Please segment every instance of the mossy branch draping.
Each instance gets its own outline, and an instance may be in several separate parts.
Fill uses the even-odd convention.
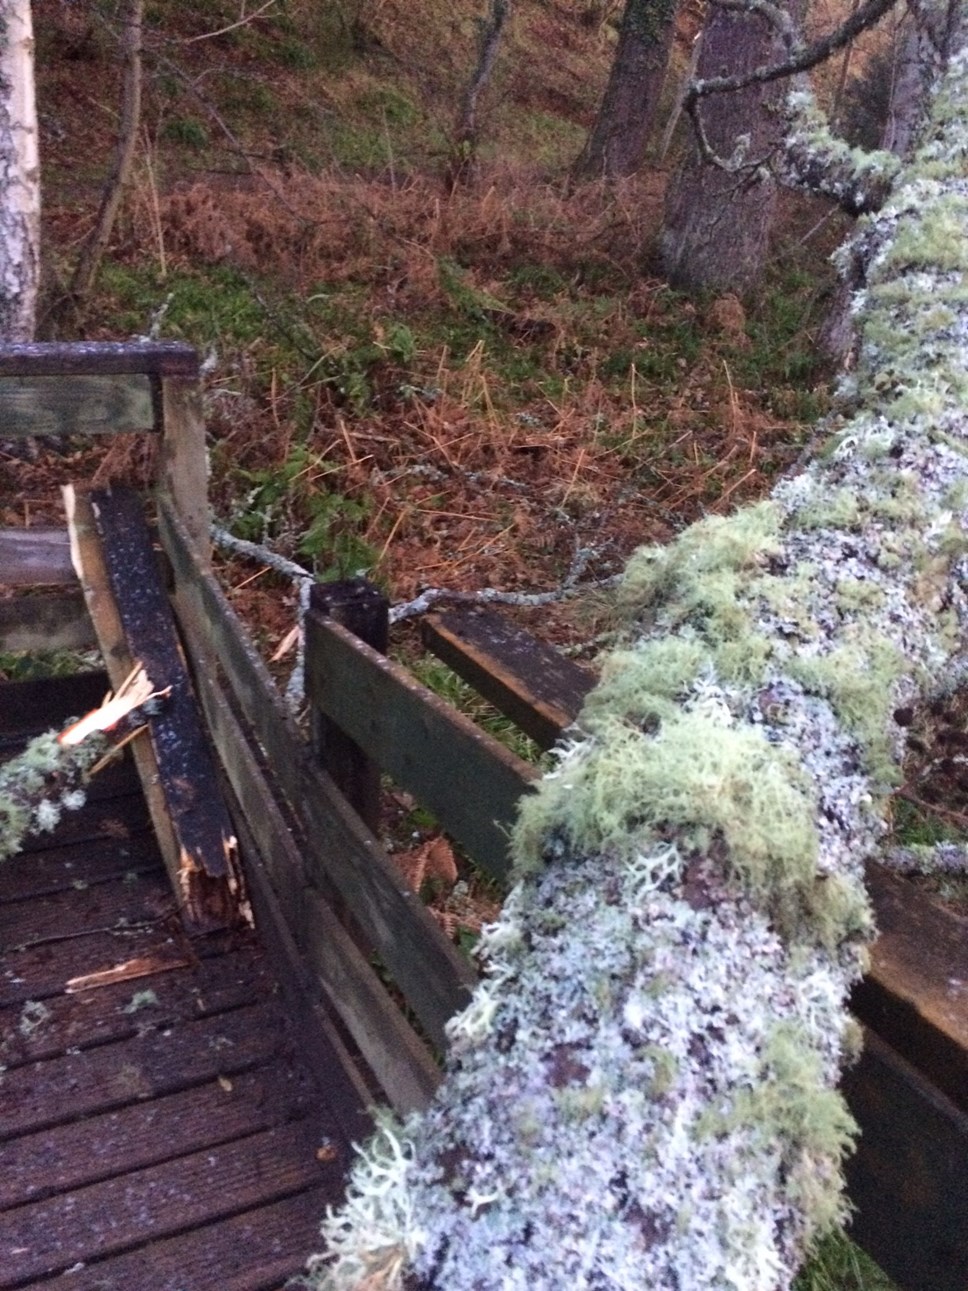
[[[696,524],[669,547],[641,550],[628,568],[621,599],[627,634],[540,793],[525,805],[514,842],[518,882],[482,945],[483,979],[468,1010],[453,1020],[446,1078],[429,1111],[402,1124],[384,1119],[357,1162],[345,1208],[324,1223],[327,1250],[310,1265],[317,1288],[439,1288],[448,1291],[558,1291],[559,1287],[775,1290],[788,1287],[813,1240],[843,1215],[841,1164],[855,1132],[836,1085],[857,1041],[845,1004],[873,933],[862,864],[878,850],[905,737],[895,713],[941,687],[968,625],[968,106],[968,34],[961,10],[919,149],[899,170],[883,206],[860,221],[850,252],[867,262],[866,288],[855,303],[862,346],[825,454],[754,508]]]

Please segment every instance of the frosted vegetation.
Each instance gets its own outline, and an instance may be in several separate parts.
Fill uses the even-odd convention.
[[[939,688],[966,629],[966,477],[968,52],[963,31],[942,80],[920,151],[899,173],[881,210],[861,220],[851,253],[867,262],[867,285],[855,304],[862,330],[860,356],[825,455],[755,508],[693,526],[671,547],[643,549],[631,561],[620,600],[626,636],[541,791],[525,805],[514,843],[518,884],[482,943],[483,980],[468,1010],[453,1021],[446,1079],[429,1112],[402,1125],[385,1119],[357,1162],[346,1207],[323,1226],[328,1252],[314,1261],[309,1280],[318,1288],[438,1287],[453,1291],[558,1291],[559,1287],[763,1291],[788,1287],[813,1240],[841,1217],[841,1162],[854,1130],[835,1085],[857,1042],[844,999],[863,968],[872,925],[861,869],[884,835],[883,810],[903,749],[894,711]]]

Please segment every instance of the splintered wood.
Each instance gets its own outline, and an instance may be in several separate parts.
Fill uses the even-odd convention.
[[[120,689],[138,662],[157,690],[166,692],[165,704],[131,745],[168,872],[187,923],[201,931],[233,924],[250,917],[240,874],[234,830],[220,793],[215,768],[206,742],[139,499],[130,489],[108,488],[81,495],[68,485],[64,490],[73,560],[113,686]]]

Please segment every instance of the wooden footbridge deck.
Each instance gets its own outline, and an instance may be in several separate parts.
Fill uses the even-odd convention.
[[[386,604],[362,582],[315,588],[307,620],[306,675],[313,739],[302,738],[210,571],[204,441],[195,353],[183,345],[103,345],[0,348],[0,434],[146,434],[157,438],[158,480],[146,526],[143,501],[119,487],[69,497],[69,533],[48,529],[0,530],[0,651],[99,646],[108,674],[0,686],[0,765],[33,735],[89,710],[139,662],[167,698],[124,757],[92,779],[87,805],[0,868],[0,1291],[39,1287],[77,1291],[272,1291],[304,1267],[326,1205],[339,1200],[352,1143],[367,1131],[369,1103],[383,1100],[402,1112],[425,1106],[437,1085],[447,1019],[468,997],[475,974],[405,884],[375,836],[381,773],[414,796],[497,884],[506,877],[506,827],[535,773],[386,659]],[[881,931],[871,971],[853,1001],[868,1044],[844,1085],[863,1137],[848,1171],[856,1237],[906,1291],[967,1291],[968,1280],[968,924],[873,865],[868,875]],[[425,623],[425,643],[543,745],[553,743],[592,682],[585,672],[486,612],[441,615]]]

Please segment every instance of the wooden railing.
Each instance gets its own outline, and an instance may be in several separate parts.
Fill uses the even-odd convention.
[[[385,657],[385,607],[374,589],[356,584],[315,588],[306,627],[306,675],[313,740],[304,738],[209,567],[207,537],[200,529],[199,475],[185,474],[185,464],[202,461],[201,428],[196,395],[165,382],[191,382],[191,377],[148,372],[162,392],[160,421],[149,430],[167,444],[157,500],[158,535],[173,572],[172,600],[199,700],[226,784],[258,923],[288,973],[311,1028],[341,1038],[364,1059],[373,1092],[404,1112],[425,1106],[438,1084],[448,1019],[468,1000],[476,974],[409,889],[378,839],[377,802],[381,775],[387,774],[430,810],[482,870],[500,884],[508,878],[507,835],[519,798],[534,782],[535,772]],[[863,1057],[845,1076],[844,1089],[863,1133],[848,1172],[856,1238],[908,1291],[963,1291],[968,1284],[968,948],[968,924],[909,885],[872,865],[867,875],[882,932],[853,1006],[868,1035]],[[592,681],[582,670],[492,615],[449,614],[436,617],[425,626],[425,642],[539,742],[549,745],[573,716]],[[0,360],[0,408],[4,407],[5,368]]]
[[[53,436],[148,434],[157,440],[156,483],[173,498],[201,561],[207,564],[209,551],[205,439],[200,396],[198,355],[193,347],[176,342],[0,345],[0,441]],[[66,529],[46,527],[0,528],[0,587],[33,590],[29,598],[16,595],[0,599],[0,650],[85,649],[97,644],[72,567]]]

